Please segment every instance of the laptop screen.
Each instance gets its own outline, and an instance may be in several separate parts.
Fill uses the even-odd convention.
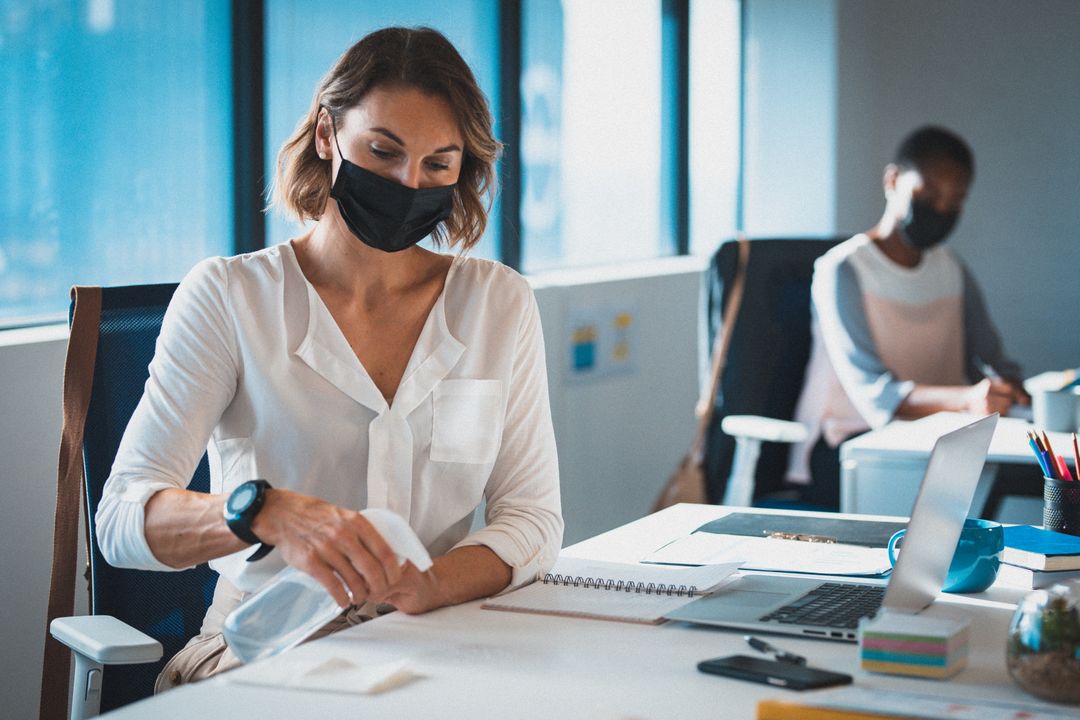
[[[944,582],[980,477],[998,417],[994,414],[941,436],[935,444],[911,515],[906,534],[901,541],[899,555],[883,601],[884,608],[904,613],[916,613],[928,606],[936,597]]]

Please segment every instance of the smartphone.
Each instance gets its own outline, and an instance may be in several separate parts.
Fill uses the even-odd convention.
[[[804,665],[743,655],[734,655],[725,657],[715,658],[700,662],[697,667],[702,672],[726,676],[796,690],[820,688],[852,683],[852,676],[826,670],[808,667]]]

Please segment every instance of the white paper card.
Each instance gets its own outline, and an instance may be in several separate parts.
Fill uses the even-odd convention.
[[[222,676],[230,681],[258,685],[316,691],[356,694],[376,694],[399,687],[419,677],[411,668],[407,659],[379,662],[358,662],[342,657],[331,657],[311,664],[281,663],[268,665],[263,663],[239,669]]]

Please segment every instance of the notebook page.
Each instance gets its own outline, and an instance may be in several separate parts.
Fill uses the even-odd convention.
[[[661,585],[678,589],[695,587],[697,594],[704,594],[718,585],[740,566],[740,562],[728,562],[713,564],[703,564],[698,567],[654,565],[635,563],[614,563],[567,557],[560,557],[547,575],[563,584],[581,578],[627,584],[647,586],[651,583],[655,586]]]
[[[692,600],[691,587],[700,595],[718,585],[738,568],[738,563],[697,567],[670,567],[600,562],[563,557],[543,580],[489,600],[480,606],[485,609],[513,611],[656,624],[663,622],[663,616]],[[659,592],[654,589],[662,586],[666,590]]]
[[[491,599],[482,604],[483,609],[503,610],[575,617],[655,624],[662,622],[664,615],[675,610],[693,599],[689,596],[671,596],[548,584],[537,582],[505,595]]]

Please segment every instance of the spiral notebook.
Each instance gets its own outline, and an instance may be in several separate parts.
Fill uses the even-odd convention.
[[[511,611],[654,624],[662,623],[665,615],[699,596],[707,594],[717,587],[742,564],[732,563],[689,567],[612,563],[560,557],[551,571],[540,581],[484,602],[481,607],[485,609]]]

